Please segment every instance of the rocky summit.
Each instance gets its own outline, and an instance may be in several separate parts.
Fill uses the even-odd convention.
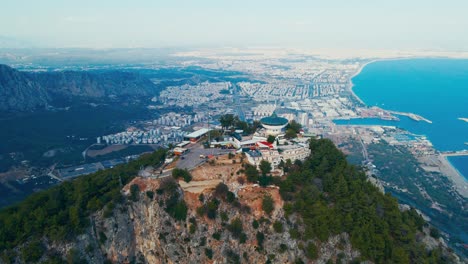
[[[287,165],[284,176],[270,176],[260,172],[246,162],[243,154],[218,156],[189,171],[166,166],[163,174],[159,167],[165,159],[165,150],[160,150],[122,166],[92,174],[33,195],[20,204],[2,211],[0,215],[0,249],[2,253],[0,263],[26,263],[31,262],[54,263],[162,263],[418,263],[462,263],[448,248],[443,240],[431,237],[430,228],[414,209],[399,207],[395,199],[382,193],[367,180],[362,172],[347,164],[342,153],[337,150],[329,140],[314,140],[310,142],[311,155],[306,161]],[[144,177],[136,176],[139,170],[146,167]]]

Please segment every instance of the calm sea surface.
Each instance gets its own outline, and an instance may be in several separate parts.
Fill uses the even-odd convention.
[[[337,121],[336,124],[381,124],[397,126],[416,134],[426,135],[436,149],[444,151],[468,149],[464,142],[468,142],[468,123],[457,119],[461,117],[468,118],[468,60],[446,59],[410,59],[406,60],[380,61],[367,65],[360,74],[353,78],[354,85],[353,90],[367,105],[381,107],[385,109],[419,114],[433,122],[432,124],[424,122],[417,122],[401,116],[401,121],[386,121],[375,119],[365,120],[361,119],[346,121]],[[468,156],[463,157],[450,157],[449,161],[468,179]]]

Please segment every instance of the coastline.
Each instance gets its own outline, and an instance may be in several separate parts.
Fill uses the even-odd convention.
[[[352,81],[352,79],[361,73],[364,68],[365,67],[369,64],[379,61],[380,60],[372,60],[370,61],[365,63],[361,65],[358,69],[350,78],[348,82],[348,88],[353,97],[360,103],[363,105],[366,105],[355,93],[353,89],[354,85],[354,84]]]
[[[443,175],[448,177],[452,183],[454,188],[459,194],[465,198],[468,198],[468,184],[465,178],[455,166],[449,161],[448,156],[443,154],[439,154],[438,156],[440,164],[440,170]],[[417,59],[426,58],[430,59],[432,57],[414,57],[412,58],[405,57],[401,58],[390,58],[374,59],[370,61],[363,63],[355,73],[350,77],[349,81],[348,88],[353,97],[364,106],[368,105],[360,98],[357,95],[353,90],[354,85],[352,79],[361,73],[364,68],[368,65],[375,62],[388,61],[400,60]],[[460,118],[458,119],[460,120],[468,122],[468,121]]]
[[[464,177],[456,167],[452,164],[448,158],[449,156],[444,154],[440,154],[440,158],[439,159],[441,163],[441,164],[440,168],[442,173],[450,179],[454,184],[454,186],[458,193],[463,196],[463,197],[468,198],[468,183]]]
[[[433,58],[431,57],[420,57],[416,56],[414,57],[403,57],[385,58],[371,59],[370,61],[363,63],[353,75],[349,77],[348,85],[347,87],[354,98],[355,99],[363,105],[367,106],[362,100],[359,96],[357,96],[353,90],[354,84],[352,81],[352,79],[361,73],[364,68],[368,65],[372,63],[385,61],[404,60],[416,59]]]

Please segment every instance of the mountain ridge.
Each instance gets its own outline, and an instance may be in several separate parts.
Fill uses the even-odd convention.
[[[107,71],[101,72],[79,71],[39,72],[27,72],[19,71],[4,64],[0,64],[0,111],[17,112],[28,111],[32,111],[36,109],[44,108],[55,100],[59,100],[76,98],[99,99],[103,99],[112,96],[122,97],[125,96],[146,96],[157,95],[161,89],[148,79],[137,73],[121,71]]]
[[[6,65],[0,64],[0,110],[6,111],[10,110],[21,111],[25,111],[45,106],[50,99],[47,94],[44,88],[28,76]]]

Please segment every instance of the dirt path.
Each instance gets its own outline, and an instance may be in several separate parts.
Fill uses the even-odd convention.
[[[214,180],[194,181],[187,183],[184,181],[179,181],[179,183],[182,188],[185,192],[197,193],[201,193],[206,189],[211,189],[215,188],[218,184],[222,182],[220,179],[214,179]]]

